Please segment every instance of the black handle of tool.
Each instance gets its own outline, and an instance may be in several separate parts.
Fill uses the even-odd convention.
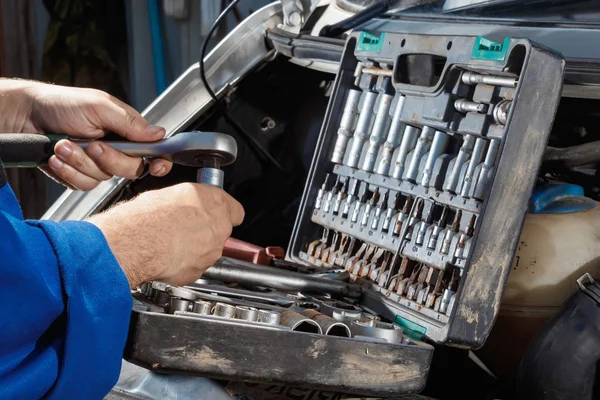
[[[54,154],[54,147],[57,142],[62,139],[66,139],[67,135],[51,135],[20,133],[0,133],[0,159],[5,167],[12,168],[18,167],[18,168],[46,166],[50,157]]]

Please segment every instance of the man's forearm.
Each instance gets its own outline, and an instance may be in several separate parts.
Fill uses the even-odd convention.
[[[0,111],[2,118],[0,118],[0,133],[19,133],[26,132],[33,133],[39,131],[30,120],[31,113],[35,99],[35,87],[45,84],[39,82],[17,79],[0,78]]]

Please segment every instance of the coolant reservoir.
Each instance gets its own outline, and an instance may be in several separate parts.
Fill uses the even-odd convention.
[[[516,370],[527,345],[543,323],[559,311],[563,303],[577,288],[576,280],[588,271],[594,278],[600,278],[600,203],[585,197],[580,186],[565,184],[553,184],[538,188],[533,195],[506,286],[499,315],[492,331],[485,345],[479,352],[480,357],[501,372],[513,375]]]

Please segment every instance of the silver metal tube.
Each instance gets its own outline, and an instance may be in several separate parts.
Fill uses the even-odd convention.
[[[471,187],[474,173],[476,168],[481,161],[484,152],[487,144],[486,140],[482,138],[477,138],[475,144],[473,152],[466,171],[461,190],[461,197],[468,197],[469,192]]]
[[[368,91],[363,94],[364,99],[360,111],[360,112],[354,133],[352,143],[349,150],[347,165],[354,168],[358,166],[363,146],[370,133],[374,112],[374,108],[378,95],[376,92]]]
[[[406,175],[406,179],[411,182],[416,183],[416,181],[422,156],[426,153],[431,146],[432,141],[436,131],[432,128],[427,126],[423,128],[423,129],[415,147],[412,158],[409,165]]]
[[[500,141],[494,139],[490,141],[484,163],[482,166],[475,189],[473,197],[480,200],[483,200],[484,193],[487,187],[491,172],[493,170],[495,161],[500,145]]]
[[[462,80],[464,84],[471,85],[479,84],[481,83],[489,85],[500,86],[505,87],[516,88],[518,81],[514,78],[508,77],[504,77],[488,75],[484,75],[468,71],[464,71],[462,75]]]
[[[443,154],[447,147],[450,136],[444,132],[440,131],[436,131],[433,140],[431,147],[429,151],[423,172],[421,183],[422,186],[430,186],[429,183],[430,183],[435,163],[439,156]]]
[[[240,306],[236,306],[236,318],[239,319],[247,321],[253,322],[258,320],[258,311],[256,308],[250,307]]]
[[[390,172],[390,168],[394,150],[399,146],[401,140],[401,136],[404,125],[404,123],[400,120],[405,101],[405,96],[400,95],[391,119],[391,122],[387,137],[382,149],[381,158],[379,163],[376,169],[376,173],[382,175],[388,175]]]
[[[421,130],[413,126],[406,125],[401,142],[394,165],[391,176],[396,179],[401,179],[404,171],[408,156],[410,152],[415,146],[419,137]]]
[[[213,308],[212,313],[213,315],[225,318],[235,318],[236,314],[236,308],[235,306],[223,303],[216,303]]]
[[[321,326],[317,322],[298,313],[294,311],[290,310],[280,310],[280,324],[288,327],[295,331],[310,333],[314,333],[321,334],[323,333]]]
[[[443,190],[448,192],[455,193],[459,180],[460,176],[460,172],[464,163],[469,159],[472,153],[475,142],[475,136],[471,135],[464,135],[463,142],[455,161],[453,168],[450,174],[443,187]]]
[[[372,172],[382,143],[385,139],[384,134],[388,131],[390,123],[390,116],[389,112],[394,96],[385,94],[381,94],[379,105],[377,108],[377,112],[369,140],[369,144],[365,156],[362,169],[368,172]]]
[[[335,163],[342,163],[348,142],[352,135],[352,131],[358,115],[358,106],[362,92],[354,89],[349,89],[346,101],[337,134],[337,136],[332,155],[331,161]]]
[[[192,311],[199,314],[204,315],[209,315],[211,314],[211,310],[213,306],[211,302],[202,300],[198,300],[194,302]]]
[[[317,311],[310,309],[302,311],[302,315],[309,318],[317,323],[321,327],[322,333],[329,336],[348,337],[352,337],[350,329],[347,325],[342,322],[325,315]]]
[[[258,321],[266,324],[273,325],[279,325],[280,323],[280,314],[278,311],[264,310],[259,310],[258,313]]]
[[[220,169],[216,168],[199,168],[197,172],[197,182],[200,183],[215,186],[223,189],[224,179],[224,171]]]

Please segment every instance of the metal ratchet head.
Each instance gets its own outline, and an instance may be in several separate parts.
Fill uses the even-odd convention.
[[[181,165],[199,167],[197,178],[198,182],[223,187],[223,172],[220,167],[228,165],[234,162],[237,156],[237,144],[234,138],[225,134],[214,132],[207,132],[194,131],[181,133],[155,142],[111,141],[101,141],[126,155],[149,158],[162,158]],[[0,157],[7,167],[35,167],[47,165],[47,161],[54,153],[55,144],[61,139],[68,139],[67,135],[52,135],[5,133],[0,133]],[[85,149],[94,141],[73,141]]]

